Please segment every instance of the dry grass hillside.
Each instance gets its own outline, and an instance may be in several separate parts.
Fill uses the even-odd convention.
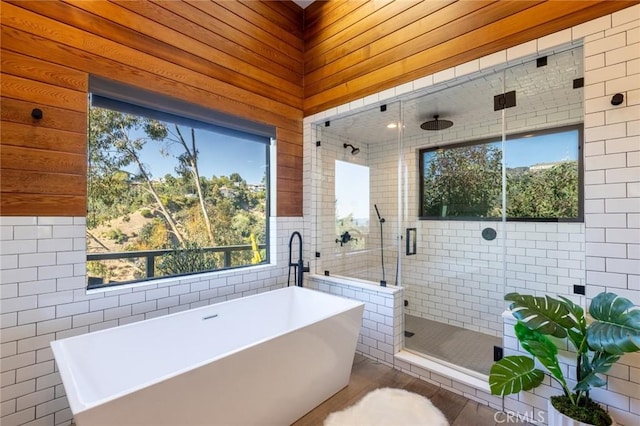
[[[126,247],[134,241],[142,228],[153,220],[153,217],[146,217],[141,213],[144,209],[140,209],[126,216],[115,218],[87,232],[87,253],[94,253],[121,252],[126,251]],[[126,281],[136,279],[136,274],[140,269],[138,265],[144,267],[144,259],[139,259],[123,260],[109,260],[100,262],[107,268],[100,271],[106,282],[109,281]],[[89,265],[89,276],[96,276],[97,270],[93,271]]]

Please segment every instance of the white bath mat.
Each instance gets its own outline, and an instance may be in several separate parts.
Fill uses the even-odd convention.
[[[358,403],[344,410],[330,414],[324,422],[324,426],[446,426],[450,425],[442,413],[433,405],[430,400],[420,395],[400,389],[382,388],[373,391],[364,396]]]

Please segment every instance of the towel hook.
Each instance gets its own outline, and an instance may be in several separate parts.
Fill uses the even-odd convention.
[[[43,112],[42,110],[38,108],[34,108],[31,113],[32,118],[39,120],[43,118]]]

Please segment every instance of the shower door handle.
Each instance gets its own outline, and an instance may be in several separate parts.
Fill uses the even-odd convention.
[[[417,229],[415,228],[406,228],[406,256],[417,254],[417,241],[416,243]]]

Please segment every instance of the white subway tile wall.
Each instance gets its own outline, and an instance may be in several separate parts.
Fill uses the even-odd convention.
[[[640,243],[640,234],[636,217],[640,209],[640,198],[636,190],[640,175],[635,159],[640,157],[640,111],[638,95],[640,91],[640,38],[640,6],[634,6],[601,20],[599,31],[604,31],[600,39],[585,43],[585,93],[590,93],[594,111],[603,111],[603,117],[589,114],[585,118],[585,153],[591,151],[598,154],[585,157],[585,169],[598,173],[598,180],[585,182],[585,195],[592,203],[593,210],[585,210],[586,238],[585,250],[587,299],[591,299],[601,291],[612,291],[640,305],[640,262],[637,248]],[[591,396],[607,406],[619,424],[630,425],[640,424],[640,354],[625,355],[607,377],[607,385],[592,392]],[[621,105],[613,106],[610,99],[617,93],[622,93],[625,98]],[[604,54],[604,61],[589,59]]]
[[[309,288],[364,302],[365,304],[362,326],[357,345],[357,352],[388,365],[394,366],[394,354],[402,349],[404,328],[402,305],[403,301],[403,288],[389,288],[382,290],[373,286],[368,286],[370,288],[338,282],[319,276],[312,276],[307,282]]]
[[[30,424],[57,425],[70,423],[72,418],[49,343],[54,340],[124,324],[278,288],[287,284],[288,244],[290,233],[297,230],[308,236],[302,218],[272,218],[271,229],[276,250],[271,252],[277,265],[268,265],[242,270],[217,273],[164,281],[159,284],[146,284],[138,287],[86,293],[85,268],[86,255],[84,237],[86,231],[84,218],[24,217],[0,217],[1,234],[0,249],[2,257],[0,292],[1,330],[0,346],[1,366],[1,422],[3,426]]]
[[[404,263],[403,270],[403,279],[405,283],[405,297],[409,302],[407,313],[496,336],[502,336],[502,320],[500,315],[506,307],[503,297],[508,292],[516,291],[540,295],[546,293],[570,295],[574,285],[584,285],[584,225],[571,223],[506,223],[506,241],[501,234],[505,231],[503,223],[490,223],[447,221],[422,221],[417,223],[419,252]],[[498,237],[492,241],[484,241],[481,236],[482,229],[488,226],[497,229]]]

